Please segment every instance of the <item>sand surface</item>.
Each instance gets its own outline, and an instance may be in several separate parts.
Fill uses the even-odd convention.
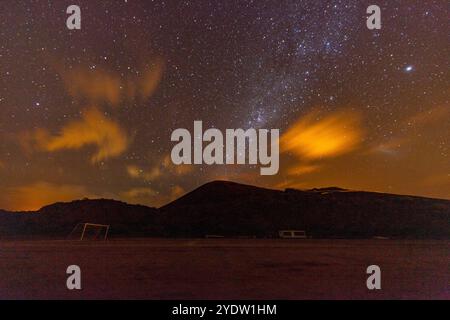
[[[180,239],[176,240],[160,239],[139,239],[135,240],[110,240],[106,242],[49,241],[0,241],[0,299],[230,299],[450,299],[450,241],[346,240],[275,240],[253,239]],[[80,266],[82,273],[82,291],[69,291],[66,287],[66,267],[74,264]],[[382,272],[382,289],[378,291],[369,291],[366,286],[366,267],[373,264],[379,265]]]

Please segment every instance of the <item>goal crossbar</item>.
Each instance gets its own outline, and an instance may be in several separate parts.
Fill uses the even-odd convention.
[[[86,233],[87,228],[92,227],[99,228],[103,228],[106,230],[104,235],[103,240],[106,240],[109,232],[110,226],[110,225],[99,224],[91,223],[78,223],[74,228],[72,231],[69,236],[73,234],[79,227],[79,226],[83,226],[82,229],[81,235],[79,239],[79,240],[83,240]],[[99,233],[101,232],[97,232],[97,236]]]

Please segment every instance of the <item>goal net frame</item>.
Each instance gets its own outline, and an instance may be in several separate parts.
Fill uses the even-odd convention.
[[[87,239],[85,239],[86,231],[90,228],[97,228],[99,231],[95,233],[94,238],[94,240],[101,240],[106,241],[107,239],[110,228],[110,225],[99,224],[91,223],[78,223],[71,232],[68,237],[69,237],[73,234],[78,230],[80,226],[82,226],[80,238],[77,240],[82,241]],[[106,230],[104,232],[104,236],[100,237],[98,236],[101,234],[102,230]]]

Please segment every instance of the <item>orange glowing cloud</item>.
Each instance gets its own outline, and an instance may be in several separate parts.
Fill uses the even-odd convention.
[[[301,164],[299,165],[298,165],[288,168],[287,173],[289,175],[293,175],[295,176],[302,175],[310,173],[317,171],[321,168],[319,165],[309,164]]]
[[[162,165],[166,170],[179,176],[182,176],[192,172],[193,170],[193,165],[185,165],[187,164],[177,165],[173,164],[173,163],[170,156],[166,155],[162,161]]]
[[[91,161],[94,163],[113,157],[117,157],[127,149],[129,142],[126,132],[115,122],[105,117],[99,110],[93,108],[84,112],[82,119],[68,123],[65,127],[62,128],[59,134],[52,136],[48,134],[45,130],[37,130],[33,137],[39,149],[50,152],[68,149],[79,149],[87,146],[92,145],[97,147],[97,152],[91,157]]]
[[[121,81],[119,77],[102,70],[86,70],[81,68],[77,68],[62,74],[65,85],[68,92],[71,96],[79,98],[86,98],[89,102],[97,104],[99,103],[108,102],[115,106],[120,102],[121,90]]]
[[[132,188],[128,190],[121,193],[120,194],[121,199],[129,203],[144,204],[150,206],[154,206],[158,207],[166,204],[178,198],[186,193],[185,189],[178,185],[174,185],[167,190],[167,192],[160,192],[148,187],[142,187]]]
[[[177,185],[171,188],[170,202],[180,197],[186,193],[186,192],[181,186]]]
[[[157,88],[162,78],[164,70],[164,64],[162,60],[157,60],[152,67],[143,73],[143,76],[138,79],[137,84],[138,88],[138,92],[141,97],[145,99],[151,97]]]
[[[137,166],[133,165],[128,165],[126,168],[128,175],[133,178],[146,180],[147,181],[153,181],[165,175],[171,175],[182,176],[187,174],[193,171],[193,165],[174,165],[171,160],[169,155],[167,155],[156,165],[152,167],[147,170]]]
[[[397,155],[404,151],[406,146],[412,148],[412,146],[419,144],[421,140],[433,139],[432,135],[436,132],[441,132],[444,128],[448,128],[448,121],[450,114],[450,108],[447,104],[442,106],[431,107],[424,111],[418,112],[400,122],[397,128],[397,133],[395,136],[375,142],[374,146],[371,147],[368,152],[390,156]]]
[[[336,112],[321,118],[319,113],[313,112],[301,118],[292,126],[287,131],[280,139],[280,144],[281,152],[288,153],[292,153],[301,159],[308,160],[335,157],[350,152],[356,148],[360,144],[363,133],[361,127],[359,114],[350,111],[342,112]]]
[[[136,166],[132,165],[130,165],[126,167],[127,172],[131,178],[137,178],[141,176],[142,170]]]
[[[146,70],[137,72],[135,76],[124,77],[116,73],[106,71],[99,67],[87,69],[80,67],[68,70],[60,71],[67,91],[73,97],[79,99],[85,99],[88,103],[97,104],[107,103],[117,107],[122,102],[137,99],[146,99],[152,96],[159,84],[162,78],[164,69],[164,64],[162,60],[158,59]]]
[[[157,192],[150,188],[145,187],[143,188],[133,188],[129,190],[122,193],[122,196],[127,199],[131,201],[138,199],[142,197],[152,197],[158,194],[157,193]]]
[[[55,202],[64,201],[69,201],[86,197],[96,197],[89,194],[85,187],[77,185],[60,185],[44,182],[37,182],[31,184],[17,187],[13,187],[2,190],[0,197],[0,202],[3,209],[17,211],[30,211],[37,210],[44,206]]]
[[[450,108],[447,104],[443,106],[439,106],[428,109],[430,110],[420,112],[415,114],[407,119],[403,124],[404,126],[414,125],[418,126],[433,125],[434,123],[443,121],[447,122],[450,114]]]
[[[159,167],[156,166],[147,171],[137,166],[133,165],[130,165],[126,167],[126,168],[128,175],[133,178],[137,178],[142,179],[147,181],[151,181],[161,176],[162,173]]]

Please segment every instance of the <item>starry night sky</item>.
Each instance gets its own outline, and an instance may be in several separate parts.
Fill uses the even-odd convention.
[[[53,202],[88,197],[102,197],[155,206],[159,206],[208,181],[223,179],[280,189],[337,186],[353,189],[450,198],[450,168],[449,149],[450,125],[449,26],[447,1],[233,1],[124,1],[47,1],[43,0],[23,1],[3,0],[0,6],[0,208],[12,210],[31,210]],[[259,176],[259,166],[173,166],[169,157],[174,143],[170,141],[171,132],[179,127],[193,130],[193,120],[202,120],[204,128],[279,128],[281,133],[281,167],[278,176]],[[66,27],[66,8],[72,4],[80,5],[82,12],[82,30],[69,31]],[[368,30],[366,26],[366,8],[373,3],[382,8],[382,30]]]

